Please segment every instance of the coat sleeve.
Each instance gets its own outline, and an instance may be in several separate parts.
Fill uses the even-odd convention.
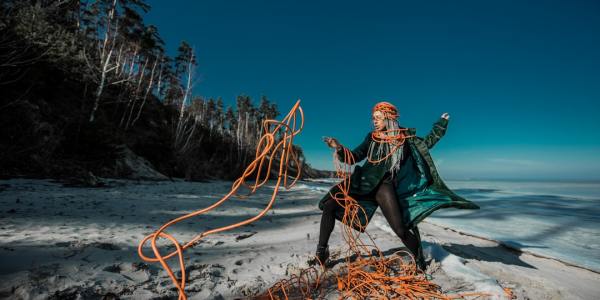
[[[371,132],[369,132],[361,144],[351,151],[355,161],[356,164],[366,158],[371,139]],[[344,151],[345,147],[343,145],[340,150],[336,152],[339,160],[343,162],[344,155]]]
[[[445,135],[447,128],[448,124],[448,120],[444,118],[440,118],[437,122],[435,122],[432,129],[429,134],[426,135],[423,139],[428,148],[430,149]]]

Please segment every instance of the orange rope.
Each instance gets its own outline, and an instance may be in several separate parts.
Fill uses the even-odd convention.
[[[298,157],[292,149],[294,136],[301,132],[304,122],[304,115],[298,101],[282,121],[268,120],[263,121],[263,132],[258,142],[255,160],[250,163],[241,177],[234,181],[230,192],[213,204],[208,207],[174,219],[166,223],[153,233],[147,236],[138,244],[138,255],[146,262],[159,262],[168,274],[178,291],[179,300],[187,299],[185,292],[186,275],[183,251],[192,246],[201,239],[211,234],[233,229],[258,220],[272,207],[283,179],[283,187],[290,188],[299,179],[301,172]],[[417,269],[414,258],[410,252],[400,251],[386,258],[368,233],[364,232],[370,242],[365,244],[360,238],[367,224],[361,224],[358,213],[367,214],[356,200],[349,196],[351,167],[355,162],[351,152],[344,147],[344,162],[334,159],[337,175],[342,181],[338,185],[341,191],[332,196],[335,201],[344,208],[342,235],[348,247],[344,266],[336,272],[326,269],[323,264],[320,271],[312,267],[301,270],[298,275],[293,275],[278,282],[270,288],[258,299],[296,299],[300,294],[302,299],[324,299],[325,287],[329,287],[336,283],[341,299],[351,298],[364,299],[378,298],[439,299],[449,300],[474,295],[489,295],[485,293],[471,293],[453,296],[442,295],[439,286],[427,280],[422,271]],[[203,232],[183,245],[165,230],[181,221],[203,214],[219,206],[236,193],[243,184],[249,188],[252,194],[269,179],[274,158],[280,158],[279,170],[276,184],[268,204],[258,215],[237,223]],[[156,244],[159,238],[167,239],[175,246],[175,250],[168,254],[161,254]],[[290,157],[296,164],[298,171],[293,181],[288,185],[287,181],[288,165]],[[177,255],[181,276],[180,280],[175,275],[167,260]],[[151,257],[144,254],[142,249],[148,240],[155,256]],[[282,140],[275,144],[275,135],[281,130],[283,134]],[[244,181],[255,173],[255,184],[248,184]],[[300,124],[297,130],[297,114],[300,114]],[[268,166],[264,172],[263,167],[268,158]],[[351,225],[362,230],[353,230]],[[409,257],[408,263],[404,258]]]
[[[234,181],[230,192],[213,204],[208,207],[174,219],[166,223],[153,233],[147,236],[139,243],[138,254],[145,262],[159,262],[168,274],[178,291],[179,300],[187,299],[185,292],[186,273],[183,254],[184,250],[192,246],[201,239],[211,234],[229,230],[254,222],[263,216],[272,206],[274,202],[283,178],[283,186],[288,189],[294,185],[301,175],[300,165],[297,154],[292,150],[293,138],[301,132],[304,124],[304,117],[299,99],[288,114],[284,117],[282,121],[270,120],[263,121],[263,132],[258,142],[255,159],[248,166],[241,177]],[[250,194],[254,193],[258,188],[266,183],[269,178],[274,158],[279,158],[280,163],[276,184],[270,200],[266,207],[256,216],[234,224],[206,231],[198,235],[182,246],[173,236],[165,232],[171,226],[190,218],[201,215],[219,206],[235,194],[242,185],[246,186],[251,189]],[[162,254],[157,247],[157,241],[161,237],[170,240],[176,249],[168,254]],[[178,256],[179,267],[181,271],[181,278],[177,279],[171,267],[167,264],[167,260],[175,256]],[[288,185],[288,166],[290,155],[298,169],[297,173],[292,182]],[[149,239],[154,256],[148,256],[143,253],[144,246]],[[244,181],[254,173],[256,178],[254,184],[248,184]],[[275,145],[275,135],[282,131],[282,139]],[[268,168],[263,172],[263,166],[268,159]],[[300,118],[300,123],[298,126],[298,113]]]
[[[399,116],[397,108],[392,104],[388,102],[383,101],[378,103],[373,107],[372,112],[378,111],[382,112],[385,117],[391,119],[397,119]]]
[[[414,137],[414,135],[408,135],[404,133],[409,129],[405,128],[398,128],[400,129],[382,130],[376,130],[372,132],[371,137],[372,141],[381,144],[387,143],[392,145],[393,147],[386,156],[380,159],[374,159],[369,155],[367,158],[370,163],[376,164],[386,160],[398,150],[404,143],[406,139]]]
[[[515,299],[516,297],[513,292],[511,288],[506,287],[502,287],[504,291],[507,298],[510,299]]]
[[[322,282],[334,277],[340,299],[438,299],[449,300],[472,296],[491,295],[487,293],[466,293],[454,295],[444,295],[439,286],[428,280],[423,272],[417,268],[414,257],[409,251],[398,251],[389,257],[385,257],[382,251],[378,248],[370,235],[364,230],[367,224],[360,224],[359,213],[366,216],[364,209],[349,195],[351,166],[355,161],[351,151],[345,148],[343,162],[339,161],[334,152],[334,163],[336,170],[336,175],[342,180],[338,185],[340,192],[330,196],[344,208],[344,215],[342,219],[342,236],[348,246],[344,265],[338,270],[328,269],[317,259],[321,266],[321,274],[315,274],[316,281],[292,280],[298,278],[304,278],[305,273],[315,273],[312,267],[301,271],[299,276],[293,275],[290,280],[285,279],[278,282],[267,290],[267,294],[257,297],[257,299],[325,299],[324,287],[330,282]],[[363,242],[360,237],[364,232],[370,243]]]

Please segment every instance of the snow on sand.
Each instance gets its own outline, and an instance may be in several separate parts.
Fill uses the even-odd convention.
[[[60,183],[49,180],[12,179],[0,182],[0,298],[17,299],[53,299],[72,298],[91,299],[105,296],[124,299],[176,299],[177,293],[166,273],[156,264],[146,264],[136,255],[139,240],[169,220],[213,203],[229,191],[231,183],[220,181],[207,183],[107,180],[109,186],[100,188],[65,187]],[[328,183],[305,182],[299,184],[290,191],[281,191],[273,210],[256,222],[235,230],[209,236],[185,253],[189,283],[185,290],[190,299],[227,299],[248,297],[263,292],[274,283],[306,267],[317,243],[320,214],[316,202],[328,189]],[[427,255],[433,260],[429,269],[434,281],[450,294],[465,292],[486,292],[497,295],[489,299],[504,299],[503,287],[512,288],[518,299],[593,299],[600,291],[600,274],[563,264],[555,260],[516,252],[491,241],[464,234],[424,221],[420,226]],[[248,199],[233,198],[218,209],[200,217],[184,221],[169,230],[180,242],[186,242],[202,231],[242,220],[254,216],[264,207],[273,188],[272,183]],[[383,218],[377,214],[369,230],[381,249],[390,254],[402,248],[400,240],[391,234]],[[338,222],[330,242],[334,257],[342,245]]]

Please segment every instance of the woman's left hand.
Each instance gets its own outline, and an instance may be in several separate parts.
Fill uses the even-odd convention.
[[[449,115],[449,114],[445,112],[445,114],[444,112],[441,116],[441,118],[447,119],[445,120],[448,120],[450,116]]]

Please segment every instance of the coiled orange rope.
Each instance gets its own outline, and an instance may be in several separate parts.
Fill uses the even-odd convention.
[[[392,119],[397,119],[399,116],[398,109],[392,104],[388,102],[384,101],[378,103],[373,107],[372,111],[373,113],[377,111],[378,111],[382,112],[385,118]]]
[[[369,153],[367,158],[370,163],[377,164],[388,159],[391,156],[402,146],[407,138],[415,137],[412,135],[408,135],[404,132],[409,129],[403,128],[393,128],[395,129],[378,130],[374,130],[371,135],[371,140],[380,145],[385,144],[389,145],[389,151],[384,157],[376,159],[372,157],[373,153]],[[399,116],[398,109],[391,103],[383,101],[378,103],[373,107],[372,111],[374,119],[391,121],[396,122]]]
[[[208,207],[174,219],[166,223],[153,233],[147,236],[139,243],[138,254],[145,262],[159,262],[166,271],[177,289],[179,295],[178,299],[183,300],[187,299],[185,292],[186,275],[183,251],[192,246],[201,239],[209,235],[242,226],[258,220],[272,207],[283,178],[283,186],[288,189],[295,184],[301,174],[300,166],[297,154],[292,149],[294,137],[302,131],[304,119],[299,99],[288,114],[284,117],[282,121],[270,120],[263,121],[263,131],[257,145],[255,158],[244,171],[242,176],[234,182],[230,192],[213,204]],[[170,227],[184,220],[201,215],[219,206],[237,192],[243,184],[251,189],[250,193],[254,193],[258,188],[266,183],[269,178],[273,162],[275,158],[279,158],[279,170],[276,183],[270,201],[262,211],[256,216],[234,224],[206,231],[198,235],[183,245],[170,234],[164,232]],[[161,253],[156,245],[159,238],[168,239],[175,247],[175,251],[168,254]],[[178,256],[178,261],[181,272],[181,278],[177,278],[166,260]],[[298,169],[297,173],[292,182],[288,185],[288,165],[290,158],[293,159]],[[143,247],[149,240],[154,255],[153,257],[143,254]],[[256,176],[254,184],[248,184],[244,181],[252,175]],[[282,133],[282,139],[275,145],[277,133]],[[262,167],[268,162],[267,168]]]
[[[335,278],[340,299],[439,299],[448,300],[474,296],[491,295],[487,293],[466,293],[454,295],[444,295],[439,286],[428,280],[425,274],[417,268],[414,257],[409,251],[398,251],[389,257],[385,257],[382,251],[378,248],[370,235],[364,230],[367,224],[361,224],[359,214],[367,215],[364,209],[349,195],[351,167],[355,162],[353,155],[348,149],[344,148],[343,163],[334,152],[334,162],[337,176],[342,180],[338,185],[340,191],[331,197],[344,209],[342,232],[342,236],[348,246],[346,253],[344,266],[338,270],[328,269],[321,263],[321,275],[312,267],[301,271],[299,276],[292,276],[291,280],[284,279],[267,290],[268,294],[257,297],[259,299],[325,299],[325,293],[324,288],[327,284],[324,280]],[[366,235],[370,242],[366,243],[361,240],[362,233]],[[310,282],[307,274],[314,274],[315,281]]]
[[[376,164],[386,160],[398,150],[404,143],[406,139],[414,137],[414,135],[408,135],[404,132],[408,130],[407,128],[400,128],[398,129],[385,130],[377,131],[377,130],[372,132],[371,137],[372,141],[380,144],[384,144],[386,143],[392,146],[390,151],[383,158],[379,159],[373,159],[370,152],[367,157],[368,161],[374,164]]]
[[[153,233],[147,236],[138,244],[138,255],[146,262],[159,262],[168,274],[178,291],[178,300],[188,299],[185,293],[186,274],[183,251],[208,235],[228,230],[248,224],[259,219],[272,207],[283,178],[283,186],[290,189],[301,175],[299,160],[292,148],[294,136],[301,132],[304,122],[304,115],[298,101],[282,121],[268,120],[263,121],[263,132],[258,142],[255,160],[250,163],[241,176],[233,184],[230,192],[213,204],[208,207],[174,219],[166,223]],[[364,233],[371,242],[365,244],[360,238],[362,233],[352,229],[351,225],[363,229],[367,226],[360,223],[359,213],[366,213],[349,194],[351,167],[354,163],[354,158],[349,150],[345,149],[343,163],[335,157],[336,175],[343,180],[339,185],[341,191],[332,196],[338,204],[344,207],[342,234],[348,248],[344,266],[336,272],[321,265],[321,270],[311,267],[300,271],[298,275],[280,281],[268,289],[267,293],[257,298],[276,299],[324,299],[326,288],[336,283],[341,299],[351,298],[364,299],[378,298],[383,299],[407,298],[412,299],[453,299],[477,295],[488,295],[484,293],[472,293],[453,296],[446,296],[441,293],[439,287],[426,279],[422,271],[417,269],[414,258],[409,252],[403,251],[396,252],[393,256],[386,258],[368,233]],[[248,186],[252,194],[269,179],[273,161],[279,157],[279,170],[276,183],[270,201],[258,215],[237,223],[203,232],[183,245],[165,230],[179,222],[205,213],[219,206],[237,192],[242,185]],[[168,239],[175,247],[175,251],[162,255],[157,246],[158,238]],[[298,171],[291,184],[287,183],[289,159],[293,159],[298,167]],[[178,256],[181,278],[177,278],[166,260]],[[143,253],[144,246],[149,240],[154,256],[148,256]],[[254,184],[248,184],[244,181],[252,175],[256,176]],[[282,139],[275,145],[275,135],[281,131]],[[262,168],[268,162],[267,168]],[[410,257],[407,262],[404,257]],[[300,121],[298,125],[298,114]]]

